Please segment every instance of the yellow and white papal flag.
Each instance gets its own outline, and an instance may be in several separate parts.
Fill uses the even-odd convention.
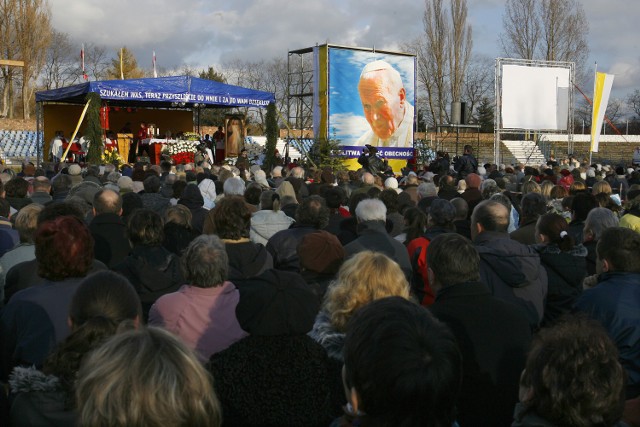
[[[615,75],[598,72],[596,72],[594,86],[591,135],[591,152],[598,152],[599,145],[599,141],[605,114],[614,78]]]

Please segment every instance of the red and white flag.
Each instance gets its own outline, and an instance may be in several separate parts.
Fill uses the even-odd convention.
[[[81,59],[81,63],[82,75],[84,80],[88,80],[88,76],[85,71],[85,59],[84,44],[82,44],[80,55]]]
[[[153,70],[153,74],[154,78],[156,78],[158,77],[157,73],[156,64],[156,54],[154,50],[153,53],[152,60]]]

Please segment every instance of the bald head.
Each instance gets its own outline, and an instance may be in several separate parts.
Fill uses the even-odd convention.
[[[108,189],[102,189],[95,194],[93,202],[93,207],[96,215],[104,214],[108,213],[112,213],[120,215],[122,211],[122,199],[119,194],[112,190]]]
[[[471,234],[473,238],[485,231],[489,231],[506,233],[509,225],[509,212],[503,204],[493,200],[485,200],[477,205],[473,211],[471,219]]]

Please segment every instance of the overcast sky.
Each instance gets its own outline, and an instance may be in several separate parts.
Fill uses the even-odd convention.
[[[196,68],[215,67],[228,58],[255,59],[287,58],[287,51],[326,43],[394,50],[403,42],[414,38],[421,33],[424,2],[420,0],[236,0],[223,2],[219,0],[50,0],[54,28],[69,34],[73,42],[101,44],[115,52],[124,44],[133,51],[141,67],[150,68],[152,51],[156,51],[158,66],[167,69],[177,69],[186,64]],[[589,23],[590,66],[597,62],[599,71],[615,73],[614,95],[621,97],[640,86],[640,24],[640,0],[582,0]],[[498,40],[502,27],[504,0],[468,0],[470,22],[473,28],[474,53],[496,57],[501,56]]]

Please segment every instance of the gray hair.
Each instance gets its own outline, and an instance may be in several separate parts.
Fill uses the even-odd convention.
[[[361,221],[386,221],[386,215],[387,211],[386,207],[383,202],[378,199],[364,199],[358,203],[355,212],[357,218]]]
[[[244,196],[245,188],[245,183],[241,178],[237,177],[232,177],[224,181],[223,187],[223,191],[225,196],[231,196],[233,195]]]
[[[585,233],[588,232],[592,235],[595,241],[599,240],[602,234],[606,229],[619,226],[619,219],[610,209],[602,207],[598,207],[593,209],[589,212],[585,221],[584,229]]]
[[[228,273],[228,257],[223,243],[216,235],[204,235],[199,236],[192,241],[186,249],[182,258],[182,266],[185,277],[189,283],[193,286],[204,288],[209,288],[219,286],[226,280]]]
[[[290,175],[296,178],[299,178],[304,179],[305,170],[301,167],[294,167],[291,171]]]
[[[437,188],[434,183],[430,182],[425,182],[427,183],[422,182],[419,186],[418,185],[417,192],[420,198],[437,196]]]
[[[374,177],[371,173],[367,172],[365,172],[362,174],[362,178],[361,178],[363,183],[369,185],[374,185],[375,181]]]

